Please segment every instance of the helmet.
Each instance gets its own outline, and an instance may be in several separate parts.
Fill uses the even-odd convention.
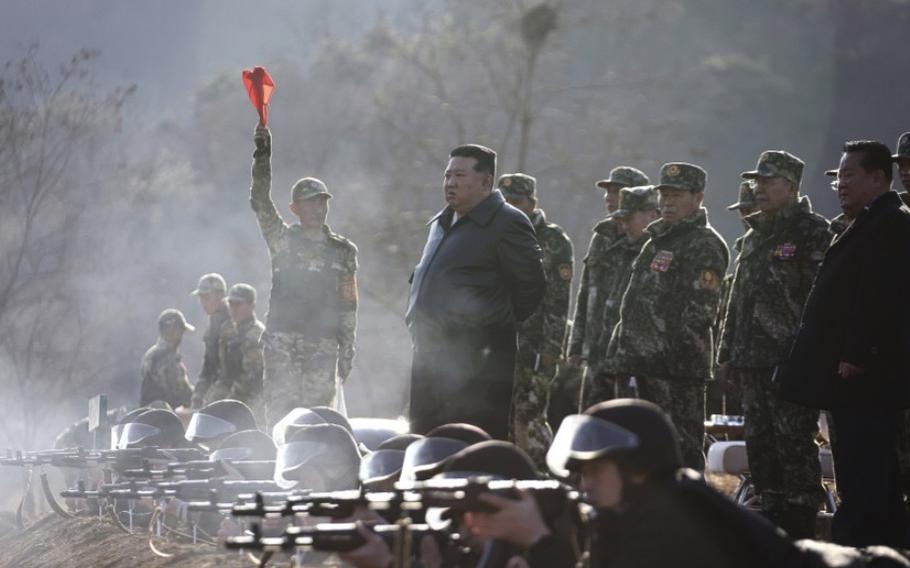
[[[278,448],[274,477],[276,484],[285,489],[297,488],[318,491],[332,491],[357,488],[360,456],[356,443],[351,435],[342,427],[335,424],[316,424],[298,428],[288,436],[288,442]]]
[[[344,415],[329,407],[325,406],[316,406],[308,409],[320,416],[326,423],[339,425],[344,428],[354,437],[354,431],[350,422]]]
[[[366,448],[371,451],[376,449],[381,443],[393,437],[408,432],[408,426],[407,421],[381,418],[352,418],[350,421],[355,439]]]
[[[584,414],[567,416],[559,427],[547,456],[547,465],[556,476],[565,477],[581,463],[609,457],[621,458],[631,471],[654,474],[671,473],[683,466],[677,433],[668,416],[656,404],[636,399],[616,399],[595,405],[586,410]]]
[[[277,446],[282,446],[289,435],[291,426],[300,425],[326,424],[328,422],[318,414],[309,409],[301,407],[296,407],[278,421],[274,426],[272,430],[272,438]]]
[[[223,439],[218,449],[210,455],[210,461],[223,460],[274,460],[276,456],[276,446],[269,435],[258,430],[250,429],[231,434]]]
[[[463,449],[449,458],[446,462],[441,473],[436,477],[461,479],[479,476],[486,476],[504,479],[525,480],[540,479],[541,476],[530,457],[520,448],[514,444],[507,442],[494,440],[474,444]]]
[[[471,424],[463,423],[449,423],[437,427],[431,430],[427,433],[427,437],[433,437],[448,438],[462,441],[469,445],[485,441],[492,440],[492,438],[487,432],[480,428]]]
[[[123,425],[117,445],[118,449],[149,447],[173,448],[186,447],[183,425],[179,417],[174,412],[161,409],[147,409]]]
[[[450,438],[438,437],[427,437],[409,444],[405,451],[400,480],[405,481],[427,480],[440,471],[448,458],[470,445],[463,441]]]
[[[217,449],[224,437],[233,433],[250,429],[257,429],[256,421],[250,408],[242,401],[230,399],[226,399],[212,402],[193,414],[186,432],[186,439],[209,449]]]

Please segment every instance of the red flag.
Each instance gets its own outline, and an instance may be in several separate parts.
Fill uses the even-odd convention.
[[[243,70],[242,74],[242,78],[250,100],[252,104],[257,111],[262,125],[267,125],[268,115],[268,106],[270,98],[275,86],[273,81],[264,67],[257,66],[252,69]]]

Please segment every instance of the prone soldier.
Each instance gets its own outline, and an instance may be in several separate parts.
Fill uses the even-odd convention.
[[[294,407],[308,407],[331,404],[336,394],[336,375],[342,382],[349,376],[353,364],[358,296],[356,280],[357,248],[351,241],[331,231],[326,222],[331,195],[321,180],[310,177],[299,179],[291,189],[290,211],[301,221],[290,226],[281,219],[271,198],[271,134],[261,123],[256,129],[254,139],[256,148],[252,168],[251,205],[269,250],[272,272],[272,287],[265,331],[262,337],[264,362],[263,397],[267,421],[271,426]]]
[[[498,185],[506,201],[526,214],[533,224],[543,255],[543,265],[547,282],[546,292],[537,310],[519,326],[515,385],[513,391],[511,410],[511,435],[514,442],[529,454],[536,463],[542,465],[553,434],[547,421],[547,409],[549,388],[555,372],[557,363],[562,357],[567,322],[574,257],[572,244],[562,227],[548,221],[543,210],[538,207],[535,178],[521,173],[501,175]]]
[[[741,241],[717,360],[742,390],[745,419],[745,436],[751,474],[765,514],[795,538],[814,538],[816,513],[822,497],[820,467],[814,437],[817,430],[818,411],[778,399],[772,382],[773,369],[783,361],[798,331],[800,315],[830,240],[828,221],[813,211],[808,198],[800,195],[799,188],[804,164],[798,157],[783,151],[765,151],[759,158],[756,170],[743,173],[743,177],[756,180],[755,196],[760,212],[745,218],[750,228]]]
[[[712,327],[720,300],[721,280],[729,260],[729,252],[723,240],[708,223],[707,212],[703,207],[706,173],[701,167],[685,163],[667,163],[661,169],[658,191],[661,219],[648,226],[650,238],[633,264],[630,282],[622,301],[619,322],[612,335],[605,364],[607,373],[635,376],[640,396],[661,406],[671,417],[678,431],[686,465],[695,469],[703,469],[704,409],[705,382],[712,377],[714,354]]]
[[[181,311],[174,309],[165,309],[158,318],[159,339],[144,355],[141,364],[141,374],[142,378],[139,407],[147,406],[154,401],[164,401],[174,408],[190,406],[193,390],[188,380],[187,371],[178,349],[184,333],[188,331],[192,332],[196,329],[187,322]]]
[[[225,296],[227,288],[224,278],[219,273],[207,273],[200,278],[196,289],[191,293],[198,297],[201,305],[209,318],[208,326],[203,336],[204,347],[203,364],[195,386],[192,404],[193,408],[200,408],[206,404],[229,396],[229,386],[225,382],[223,361],[220,357],[220,344],[234,332]]]

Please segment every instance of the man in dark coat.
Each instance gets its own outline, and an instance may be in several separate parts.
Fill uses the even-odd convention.
[[[516,326],[535,311],[545,291],[545,276],[542,265],[542,253],[530,221],[522,212],[506,203],[501,193],[493,189],[496,153],[482,146],[465,144],[452,150],[444,179],[444,195],[448,205],[431,220],[428,238],[421,258],[412,276],[406,319],[414,345],[411,382],[410,416],[412,431],[425,432],[438,425],[453,422],[467,422],[482,428],[497,438],[506,438],[515,366]]]
[[[910,287],[910,212],[890,186],[892,180],[891,151],[881,142],[859,141],[845,143],[837,175],[837,189],[843,212],[854,220],[851,226],[835,238],[825,256],[804,309],[800,329],[787,362],[777,372],[783,398],[813,408],[830,409],[837,434],[833,448],[838,490],[843,503],[833,518],[832,535],[835,542],[856,547],[877,544],[907,546],[908,524],[901,502],[896,444],[900,410],[910,405],[910,307],[901,299]]]

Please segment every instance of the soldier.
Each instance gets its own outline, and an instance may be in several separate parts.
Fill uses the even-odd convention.
[[[265,327],[258,319],[255,311],[257,295],[256,290],[248,284],[238,283],[231,287],[228,297],[231,318],[234,328],[233,333],[223,341],[220,347],[222,360],[225,366],[225,379],[230,388],[229,395],[221,398],[231,398],[245,402],[256,414],[260,416],[262,390],[263,362],[260,340]]]
[[[158,318],[159,337],[155,345],[148,350],[143,357],[141,365],[142,380],[139,407],[146,406],[154,401],[164,401],[174,408],[190,406],[193,389],[188,380],[187,370],[178,349],[185,331],[195,331],[194,327],[187,322],[181,311],[174,309],[165,309]]]
[[[204,347],[203,364],[195,385],[192,404],[193,408],[200,408],[206,404],[229,396],[229,388],[224,385],[224,368],[219,352],[219,345],[232,334],[233,329],[225,296],[227,289],[225,279],[219,273],[210,273],[202,276],[192,294],[198,296],[201,305],[209,318],[208,326],[203,336]]]
[[[715,374],[714,381],[709,382],[706,389],[706,414],[742,415],[742,409],[738,387],[729,380],[724,369],[715,368]],[[738,211],[745,231],[750,230],[745,218],[758,210],[754,198],[754,188],[752,180],[745,180],[740,184],[739,193],[739,200],[726,208],[730,210]],[[722,328],[723,318],[726,313],[733,276],[732,272],[724,276],[721,293],[721,300],[715,320],[713,330],[715,341],[719,344]],[[739,236],[734,243],[733,247],[735,252],[740,253],[743,236]]]
[[[756,180],[755,196],[760,212],[745,218],[750,229],[741,240],[717,361],[742,390],[745,419],[745,438],[751,473],[764,515],[783,528],[794,538],[814,538],[816,513],[822,497],[818,453],[814,440],[819,412],[778,399],[772,386],[773,370],[785,357],[798,329],[800,315],[830,239],[828,221],[813,211],[808,198],[799,194],[804,162],[797,157],[784,151],[765,151],[759,158],[756,170],[743,173],[743,177]]]
[[[614,242],[623,236],[618,224],[615,220],[607,218],[598,223],[595,227],[583,264],[580,283],[577,295],[568,352],[569,362],[573,367],[587,365],[589,370],[600,368],[600,359],[605,350],[609,337],[601,337],[603,326],[603,290],[604,280],[608,277],[610,266],[603,261],[604,252]],[[639,170],[631,167],[621,166],[611,170],[609,178],[597,181],[596,186],[605,190],[604,198],[608,214],[615,212],[618,207],[620,190],[624,187],[646,186],[649,182],[648,177]]]
[[[641,397],[656,403],[669,413],[679,433],[686,466],[703,470],[704,406],[705,382],[711,378],[714,358],[714,343],[711,330],[720,299],[721,281],[729,260],[729,252],[723,240],[709,224],[706,210],[701,207],[704,196],[706,173],[701,167],[685,163],[667,163],[661,169],[660,182],[657,186],[661,218],[648,227],[650,238],[634,262],[630,282],[622,301],[619,322],[610,341],[606,363],[607,372],[635,377]]]
[[[896,153],[892,155],[892,160],[897,166],[900,179],[904,189],[899,195],[905,205],[910,206],[910,132],[905,132],[898,138]]]
[[[343,382],[350,373],[353,361],[358,297],[356,280],[357,248],[351,241],[332,232],[326,222],[330,194],[322,181],[311,177],[301,179],[292,186],[290,209],[301,223],[289,226],[280,217],[271,198],[271,137],[267,127],[258,125],[253,139],[256,147],[252,169],[251,204],[269,251],[272,268],[272,288],[265,332],[262,337],[264,362],[263,397],[267,422],[272,425],[293,408],[332,404],[336,391],[336,375]]]
[[[618,321],[622,297],[630,280],[632,264],[640,252],[648,236],[646,227],[659,218],[657,194],[652,186],[623,188],[620,193],[619,208],[606,218],[615,219],[622,232],[622,236],[604,249],[600,261],[606,266],[611,267],[605,273],[599,289],[602,295],[604,305],[602,310],[603,328],[600,333],[600,337],[609,338]],[[635,390],[628,385],[628,377],[612,377],[600,367],[594,369],[592,380],[585,387],[582,399],[582,406],[587,407],[602,401],[633,394]]]
[[[520,324],[518,331],[518,352],[516,358],[516,375],[511,408],[511,436],[514,442],[531,456],[542,467],[553,434],[547,421],[548,391],[558,361],[562,358],[569,304],[574,257],[572,243],[561,227],[548,221],[543,210],[538,207],[535,178],[521,173],[502,175],[497,183],[506,201],[527,215],[533,224],[543,255],[543,263],[547,284],[546,291],[540,305],[531,317]]]

